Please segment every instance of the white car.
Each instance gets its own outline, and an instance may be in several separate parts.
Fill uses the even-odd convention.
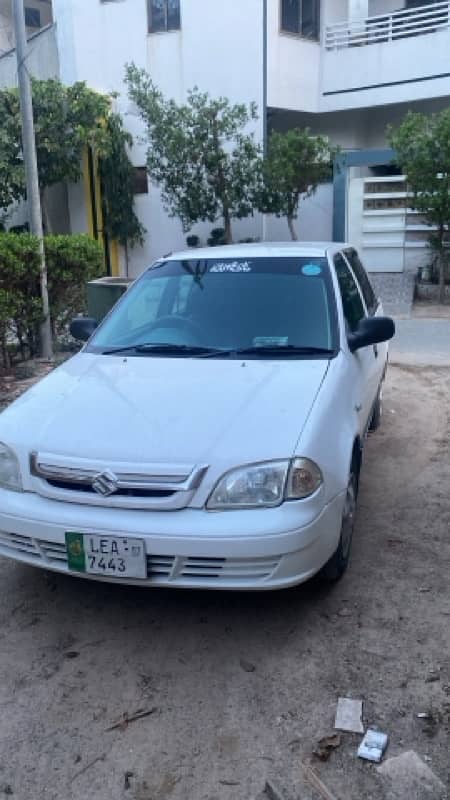
[[[71,324],[74,337],[88,342],[81,351],[17,400],[0,415],[0,555],[57,572],[121,583],[155,586],[259,590],[283,588],[303,582],[321,570],[328,579],[340,578],[349,561],[362,452],[368,428],[378,426],[381,410],[381,391],[387,363],[387,340],[394,335],[394,323],[383,314],[355,250],[350,245],[293,243],[230,246],[183,252],[160,259],[137,280],[98,328],[93,319],[79,318]]]

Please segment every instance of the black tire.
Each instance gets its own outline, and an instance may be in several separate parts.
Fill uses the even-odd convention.
[[[382,413],[382,389],[380,388],[375,405],[373,410],[371,419],[369,427],[369,431],[373,432],[377,430],[381,425]]]
[[[343,576],[349,564],[353,534],[359,481],[359,469],[355,460],[352,465],[343,512],[341,527],[341,533],[339,543],[335,552],[322,569],[320,574],[322,578],[328,582],[336,582]]]

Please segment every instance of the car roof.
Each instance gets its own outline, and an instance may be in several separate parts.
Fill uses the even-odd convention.
[[[333,254],[351,245],[345,243],[327,242],[262,242],[264,243],[240,244],[233,244],[214,247],[194,248],[168,254],[160,260],[223,259],[253,257],[324,257],[329,254]]]

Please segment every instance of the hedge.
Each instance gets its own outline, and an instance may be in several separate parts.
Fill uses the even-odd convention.
[[[35,355],[39,348],[38,329],[42,319],[40,293],[38,239],[28,234],[0,233],[0,345],[4,368],[9,368],[14,351],[19,351],[23,358]],[[85,235],[59,235],[45,237],[45,248],[48,278],[48,286],[53,332],[57,337],[65,330],[71,317],[83,312],[86,306],[86,282],[103,274],[104,269],[102,248],[96,241]]]

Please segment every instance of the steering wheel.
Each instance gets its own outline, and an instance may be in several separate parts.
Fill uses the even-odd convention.
[[[151,331],[156,330],[159,328],[177,328],[181,329],[189,327],[194,336],[202,338],[204,336],[204,332],[200,325],[186,317],[166,315],[161,317],[151,326]]]

